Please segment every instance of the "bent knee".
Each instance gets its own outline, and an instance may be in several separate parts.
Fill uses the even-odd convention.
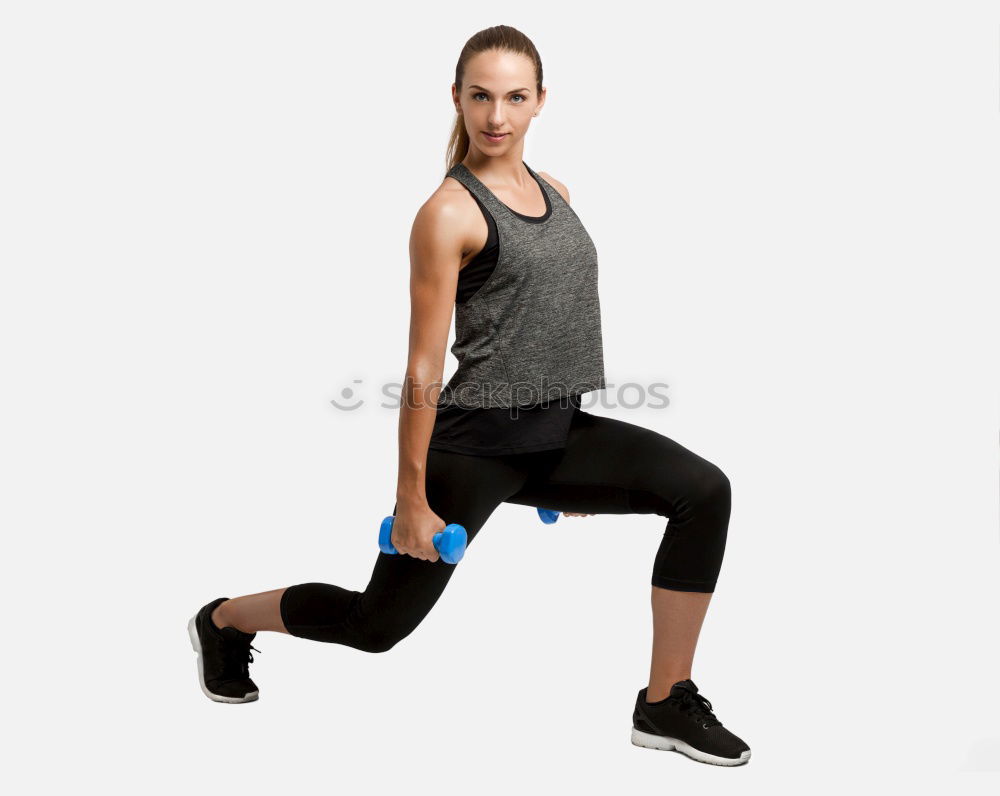
[[[359,647],[362,651],[372,653],[382,653],[387,652],[392,649],[399,640],[394,638],[378,638],[376,639],[366,639],[363,644]]]
[[[387,652],[393,648],[403,637],[399,635],[390,633],[368,633],[360,642],[357,647],[365,652],[374,653],[382,653]]]
[[[727,498],[731,497],[732,490],[730,480],[728,476],[722,469],[717,466],[713,465],[714,471],[712,476],[711,487],[712,494]]]
[[[372,629],[365,633],[364,637],[357,646],[365,652],[382,653],[389,651],[412,632],[412,628],[407,629],[401,628],[387,628],[381,629]]]
[[[724,504],[730,505],[732,492],[730,480],[724,471],[715,464],[709,463],[699,474],[693,486],[690,498],[700,503]]]

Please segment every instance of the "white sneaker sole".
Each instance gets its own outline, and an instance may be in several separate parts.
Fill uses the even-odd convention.
[[[744,764],[750,759],[751,754],[750,750],[743,752],[739,758],[728,758],[709,754],[701,751],[678,739],[646,733],[633,727],[631,737],[632,744],[641,747],[667,751],[676,750],[697,761],[716,765],[733,766]]]
[[[197,667],[200,687],[204,694],[213,701],[225,703],[242,703],[256,701],[259,696],[259,692],[255,690],[242,697],[227,697],[212,693],[206,686],[204,676],[202,650],[197,630],[195,616],[190,619],[188,625],[188,631],[192,646],[197,655]]]

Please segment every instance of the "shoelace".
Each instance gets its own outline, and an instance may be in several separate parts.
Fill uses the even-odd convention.
[[[690,713],[692,718],[702,722],[703,727],[707,728],[721,724],[721,723],[712,711],[712,706],[709,700],[700,694],[685,690],[680,698],[681,706],[681,711]]]
[[[219,681],[227,681],[249,677],[249,665],[254,659],[251,649],[261,654],[261,651],[249,644],[234,643],[226,647],[224,651],[224,669]]]

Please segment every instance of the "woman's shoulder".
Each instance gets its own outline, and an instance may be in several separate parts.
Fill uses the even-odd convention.
[[[470,217],[477,208],[475,201],[468,189],[457,179],[446,175],[439,186],[428,197],[418,211],[418,216],[422,216],[444,223],[453,223],[460,220],[464,217]]]
[[[554,188],[558,191],[567,204],[570,204],[570,198],[568,189],[565,184],[557,180],[547,173],[542,171],[535,172]]]
[[[442,182],[430,195],[418,209],[413,222],[413,231],[416,236],[442,240],[458,240],[465,249],[468,238],[475,238],[479,226],[485,226],[482,216],[474,199],[462,183],[450,177],[445,177]]]

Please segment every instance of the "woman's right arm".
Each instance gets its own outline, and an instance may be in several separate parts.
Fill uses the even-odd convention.
[[[408,355],[399,420],[399,447],[396,518],[393,525],[392,542],[398,552],[434,562],[440,557],[432,544],[433,534],[444,529],[447,525],[428,505],[425,489],[427,452],[437,413],[436,405],[441,388],[447,344],[464,246],[463,223],[464,209],[456,199],[454,192],[438,190],[418,211],[412,227],[410,239],[410,296],[411,304]]]

